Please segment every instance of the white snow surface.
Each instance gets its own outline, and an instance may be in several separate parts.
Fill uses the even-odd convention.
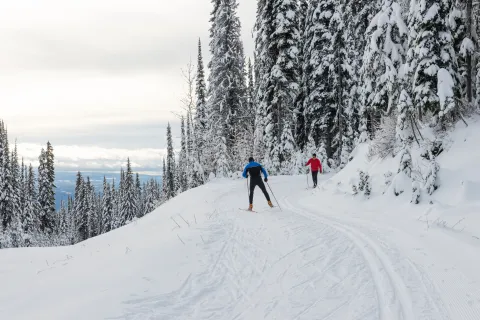
[[[437,94],[440,100],[441,110],[445,112],[444,110],[449,109],[446,104],[450,101],[447,100],[453,100],[454,96],[454,87],[455,85],[452,77],[449,71],[443,68],[438,70],[437,79],[438,79],[437,88]]]
[[[467,129],[460,125],[450,138],[448,149],[439,156],[441,186],[427,202],[424,198],[419,205],[410,204],[407,192],[396,198],[385,183],[384,172],[398,168],[398,159],[366,160],[366,146],[359,147],[352,162],[337,175],[322,175],[317,190],[307,189],[306,175],[271,177],[269,182],[282,208],[269,209],[260,191],[256,189],[253,213],[238,209],[248,207],[246,181],[221,179],[184,193],[138,221],[109,233],[71,247],[7,249],[0,251],[0,319],[89,319],[336,319],[340,320],[399,319],[471,320],[480,318],[480,163],[480,126],[474,118]],[[371,199],[351,195],[350,181],[358,168],[368,172],[372,179]]]

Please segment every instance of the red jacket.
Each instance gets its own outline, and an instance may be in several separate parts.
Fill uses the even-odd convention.
[[[311,172],[320,171],[321,174],[322,172],[322,166],[320,160],[317,158],[313,159],[312,157],[311,159],[309,159],[306,165],[307,166],[311,164]]]

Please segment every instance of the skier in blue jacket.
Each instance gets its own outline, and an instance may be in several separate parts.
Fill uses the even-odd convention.
[[[255,162],[253,157],[249,157],[249,163],[245,166],[242,176],[247,179],[249,174],[250,178],[249,202],[249,211],[253,211],[253,200],[254,190],[257,185],[259,186],[265,196],[266,200],[267,200],[270,207],[274,207],[271,201],[268,193],[265,187],[265,185],[261,178],[261,171],[264,176],[264,181],[267,182],[268,180],[268,175],[266,171],[259,163]]]

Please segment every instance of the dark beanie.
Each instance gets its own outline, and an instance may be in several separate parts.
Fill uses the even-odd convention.
[[[249,162],[253,162],[254,160],[253,156],[252,158],[251,156],[249,159]]]

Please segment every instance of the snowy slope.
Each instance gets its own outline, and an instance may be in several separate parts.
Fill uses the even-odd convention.
[[[239,209],[247,206],[247,193],[245,180],[219,180],[184,193],[135,223],[75,246],[60,248],[36,248],[0,250],[0,319],[319,319],[358,320],[381,319],[450,319],[467,320],[480,319],[480,175],[476,169],[480,161],[480,125],[474,123],[468,128],[460,128],[453,134],[450,150],[440,156],[442,186],[430,200],[414,206],[408,202],[409,196],[381,195],[384,187],[383,172],[399,165],[392,160],[367,162],[364,150],[357,150],[357,156],[345,170],[335,176],[324,176],[317,190],[306,190],[306,176],[270,178],[270,183],[283,210],[268,208],[261,192],[256,191],[254,204],[259,213],[250,213]],[[360,167],[372,174],[373,195],[370,200],[349,194],[348,179]]]

